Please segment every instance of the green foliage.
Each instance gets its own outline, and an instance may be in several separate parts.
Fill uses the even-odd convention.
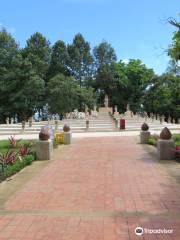
[[[180,115],[180,104],[179,106],[180,100],[180,77],[169,74],[166,74],[159,77],[158,76],[154,78],[149,82],[149,86],[144,93],[143,102],[142,100],[144,107],[145,111],[150,112],[148,113],[152,112],[158,114],[164,114],[167,118],[170,114],[170,116],[176,119],[178,119]]]
[[[91,75],[93,59],[91,54],[90,51],[90,46],[88,42],[86,41],[85,40],[81,34],[78,34],[74,37],[73,42],[73,43],[67,46],[68,54],[68,67],[71,75],[77,80],[79,85],[82,86],[84,85],[84,81]]]
[[[153,145],[156,146],[157,145],[157,141],[159,137],[158,135],[150,135],[149,140],[148,138],[148,143],[149,145]],[[180,146],[180,134],[172,134],[172,138],[175,142],[175,146]]]
[[[48,85],[48,102],[50,107],[50,111],[53,113],[65,114],[65,113],[73,111],[75,109],[79,109],[81,104],[87,105],[92,107],[94,102],[94,94],[92,89],[80,88],[80,86],[76,83],[72,77],[67,77],[62,74],[59,74],[49,80]]]
[[[180,134],[174,134],[173,133],[172,138],[175,142],[176,147],[177,146],[180,146]]]
[[[143,93],[148,85],[149,81],[154,75],[154,73],[152,69],[148,69],[140,60],[137,60],[131,59],[127,65],[125,67],[125,71],[128,81],[127,92],[128,102],[130,105],[132,111],[134,112],[141,111],[141,99],[143,95]]]
[[[156,136],[152,135],[151,134],[148,140],[148,144],[151,145],[156,146],[157,142],[157,140]]]
[[[179,30],[174,34],[173,43],[169,51],[170,56],[173,58],[169,66],[167,74],[160,76],[155,76],[153,70],[148,68],[139,60],[131,59],[126,65],[123,61],[117,62],[116,52],[110,44],[104,41],[94,48],[92,56],[90,45],[81,34],[75,35],[72,44],[66,45],[63,41],[59,40],[51,47],[49,41],[39,32],[34,33],[28,40],[24,49],[19,49],[18,45],[15,40],[5,29],[0,32],[0,121],[5,122],[5,117],[13,117],[17,116],[19,120],[26,120],[33,115],[34,111],[42,109],[45,104],[49,103],[51,113],[64,113],[72,111],[76,108],[80,110],[84,110],[86,105],[91,108],[96,104],[102,105],[105,93],[109,95],[110,102],[110,106],[118,105],[118,111],[124,112],[128,102],[133,112],[141,111],[145,111],[149,113],[164,114],[167,118],[169,115],[177,120],[180,116],[180,85],[179,68],[178,64],[179,56]],[[98,103],[96,102],[98,97]]]
[[[179,61],[180,59],[180,30],[176,31],[173,35],[172,42],[172,44],[169,49],[168,53],[172,58],[173,59],[177,61]]]
[[[49,41],[41,34],[42,33],[36,32],[27,40],[27,44],[25,48],[22,51],[22,53],[23,57],[28,59],[31,63],[36,74],[40,76],[42,78],[44,78],[47,72],[49,66],[51,49],[50,50],[50,45]]]
[[[95,61],[95,65],[98,70],[102,65],[108,65],[114,63],[112,62],[116,62],[117,59],[115,51],[109,43],[105,41],[104,41],[98,45],[98,46],[93,49],[93,52]]]
[[[58,74],[62,74],[61,73],[65,75],[69,75],[70,74],[68,68],[67,69],[68,59],[68,55],[67,48],[64,42],[59,40],[53,45],[52,50],[51,59],[49,68],[48,73],[48,78],[51,78]]]

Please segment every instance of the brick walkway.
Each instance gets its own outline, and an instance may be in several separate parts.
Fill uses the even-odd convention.
[[[59,153],[58,159],[51,162],[46,168],[41,171],[40,175],[31,180],[5,203],[4,210],[0,210],[0,240],[108,240],[164,239],[169,239],[180,240],[180,189],[178,184],[168,173],[165,168],[146,151],[142,145],[137,144],[133,138],[125,137],[109,137],[107,138],[88,138],[75,141],[72,145],[67,147]],[[144,234],[141,236],[135,236],[134,229],[138,226],[153,229],[173,229],[173,234]]]

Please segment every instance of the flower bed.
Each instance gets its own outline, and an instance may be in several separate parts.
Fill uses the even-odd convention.
[[[24,140],[20,140],[14,139],[16,138],[12,136],[7,140],[0,141],[0,182],[18,172],[26,166],[31,164],[36,158],[36,155],[34,151],[33,152],[34,146],[34,142],[32,141]]]

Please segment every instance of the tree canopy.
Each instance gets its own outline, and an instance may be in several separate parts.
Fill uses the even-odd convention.
[[[94,105],[102,105],[105,94],[108,94],[111,108],[117,105],[119,111],[124,113],[128,102],[133,112],[145,111],[149,114],[151,113],[169,115],[177,120],[180,116],[179,101],[180,103],[180,80],[179,76],[180,71],[178,62],[180,50],[179,43],[180,38],[179,27],[173,36],[173,42],[169,49],[168,53],[171,58],[166,73],[158,76],[139,59],[130,59],[126,64],[123,60],[117,61],[116,51],[107,41],[103,41],[92,49],[89,42],[80,33],[76,34],[72,42],[68,44],[61,40],[57,40],[52,46],[48,39],[40,33],[36,32],[28,39],[24,48],[20,48],[15,39],[4,28],[0,32],[0,121],[4,122],[6,117],[18,116],[19,119],[26,119],[31,116],[37,109],[41,110],[48,102],[51,113],[64,113],[72,111],[75,109],[84,110],[86,106],[92,109]]]

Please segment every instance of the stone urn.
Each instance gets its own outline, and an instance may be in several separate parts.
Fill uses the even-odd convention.
[[[68,126],[66,123],[63,127],[63,131],[65,132],[69,132],[70,130],[69,124]]]
[[[148,131],[149,127],[147,123],[143,123],[141,127],[141,130],[144,131]]]
[[[170,130],[166,127],[161,131],[160,135],[160,139],[165,140],[167,140],[171,139],[172,134],[171,134]]]
[[[42,127],[40,132],[39,135],[39,139],[43,141],[45,141],[49,139],[50,139],[50,133],[48,128]]]

